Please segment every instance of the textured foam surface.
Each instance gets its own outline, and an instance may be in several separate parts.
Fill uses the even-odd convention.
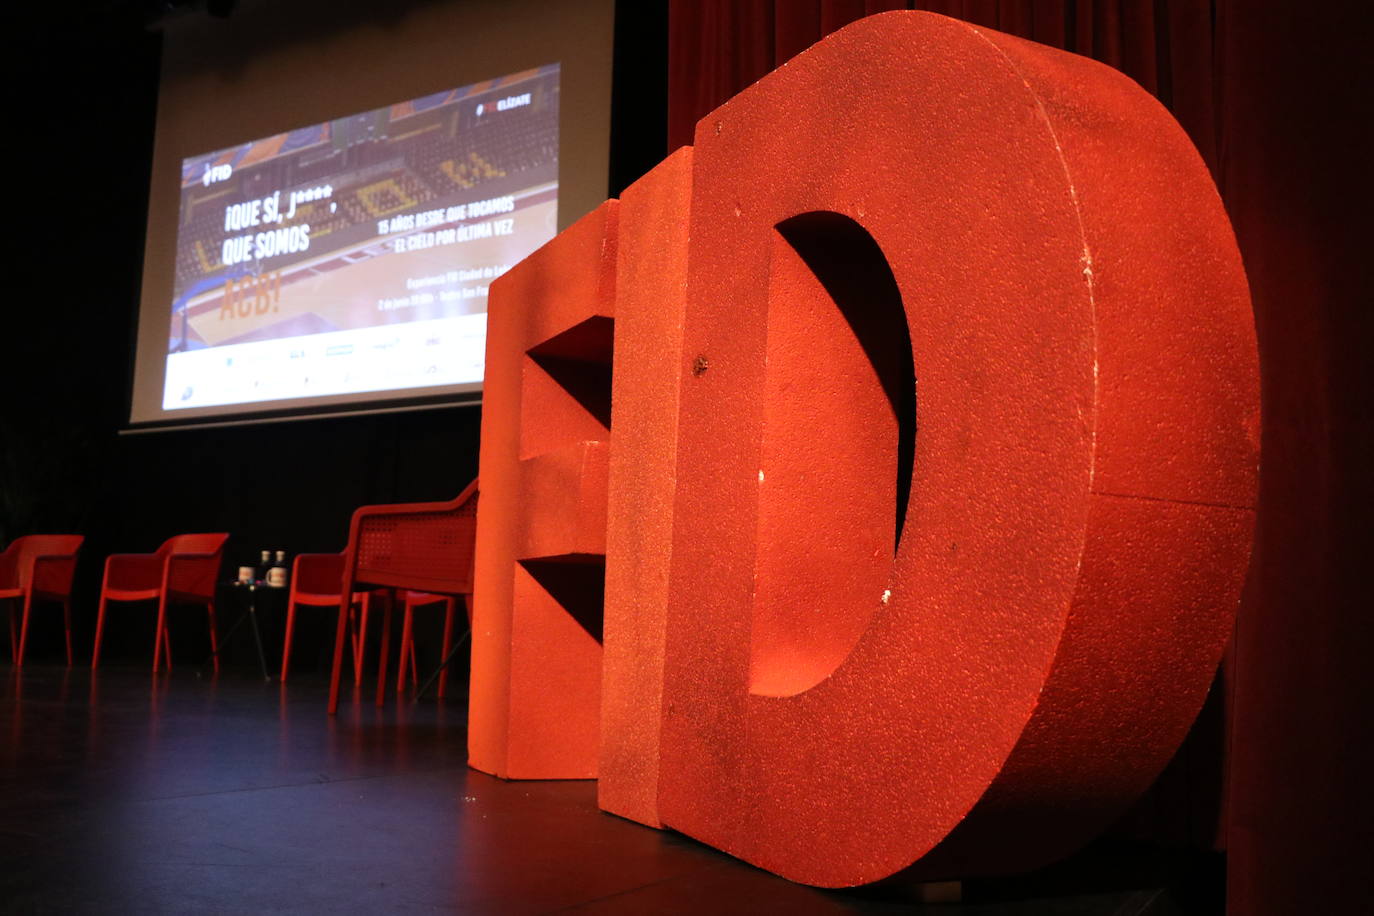
[[[473,639],[469,723],[469,764],[477,769],[507,778],[588,778],[596,775],[601,671],[600,618],[602,554],[604,550],[611,337],[614,314],[617,201],[608,201],[495,281],[490,292],[479,477],[482,486],[474,576]]]
[[[692,149],[683,147],[626,190],[620,199],[612,426],[615,431],[610,447],[603,680],[598,801],[602,809],[656,827],[664,652],[672,530],[672,499],[677,445],[676,432],[679,376],[687,369],[681,347],[686,283]]]
[[[1070,851],[1113,819],[1167,762],[1200,705],[1229,632],[1249,554],[1257,467],[1258,392],[1252,321],[1240,258],[1207,171],[1180,129],[1154,100],[1119,73],[1090,61],[930,14],[894,12],[840,30],[701,121],[695,146],[672,521],[658,807],[662,823],[790,879],[831,887],[873,881],[912,865],[929,878],[1029,868]],[[900,349],[902,313],[910,339],[909,363]]]

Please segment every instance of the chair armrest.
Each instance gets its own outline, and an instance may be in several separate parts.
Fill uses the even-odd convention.
[[[46,594],[66,596],[70,594],[72,581],[77,560],[76,556],[68,554],[35,556],[31,586],[33,591]]]
[[[354,520],[393,516],[402,516],[419,514],[442,513],[451,512],[457,508],[451,500],[440,502],[424,502],[367,506],[359,507],[352,516]]]
[[[157,588],[162,584],[163,558],[156,554],[111,554],[106,559],[102,588],[109,587],[124,589],[142,589]]]
[[[463,509],[466,504],[475,500],[478,493],[478,481],[474,480],[454,499],[446,501],[372,505],[359,507],[352,515],[347,551],[352,551],[356,547],[360,521],[370,519],[383,517],[455,512]]]

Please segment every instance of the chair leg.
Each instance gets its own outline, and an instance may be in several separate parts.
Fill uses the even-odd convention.
[[[357,613],[360,609],[358,605],[368,600],[365,596],[355,605],[351,599],[348,605],[349,647],[353,654],[353,687],[357,687],[360,678],[359,667],[361,667],[361,660],[357,654]],[[339,615],[344,611],[342,605],[339,609]]]
[[[154,674],[158,673],[162,658],[161,652],[164,644],[167,640],[166,631],[166,610],[167,600],[165,592],[159,597],[158,614],[155,632],[155,650],[152,670]],[[170,668],[170,658],[168,664]]]
[[[364,598],[355,603],[350,597],[346,605],[342,605],[339,612],[343,613],[345,606],[347,610],[349,625],[351,657],[355,676],[355,687],[360,676],[359,671],[360,663],[358,645],[358,621],[359,605],[367,599]]]
[[[413,666],[413,643],[412,639],[413,619],[413,606],[408,597],[404,602],[404,611],[400,653],[398,665],[397,688],[398,697],[404,690],[407,670],[407,659],[410,659]]]
[[[345,604],[341,604],[338,616],[331,674],[330,693],[327,709],[328,714],[333,715],[337,713],[339,698],[344,647],[348,636],[348,616]],[[345,601],[351,600],[353,580],[353,568],[346,568],[341,585],[341,593]]]
[[[409,661],[412,688],[418,687],[418,679],[417,662],[412,631],[412,635],[407,638],[407,654]]]
[[[282,661],[280,673],[280,681],[285,682],[288,676],[290,656],[295,619],[296,602],[292,599],[288,604],[285,625],[284,640],[282,654]]]
[[[107,602],[107,598],[102,589],[102,593],[99,601],[97,622],[91,666],[94,671],[98,666],[98,661],[100,653]]]
[[[356,635],[354,662],[355,686],[360,686],[365,654],[365,643],[368,627],[369,611],[372,597],[377,593],[369,592],[364,594],[361,612]]]
[[[73,654],[71,630],[71,607],[70,596],[63,600],[64,627],[67,661],[68,668],[73,665]]]
[[[456,602],[451,597],[445,601],[445,620],[443,633],[442,652],[442,659],[447,660],[451,651],[452,637],[456,608]],[[438,686],[438,698],[445,698],[446,690],[449,666],[446,664],[441,671]]]
[[[170,642],[170,626],[168,624],[163,627],[162,635],[163,655],[166,670],[170,672],[172,668],[172,664]]]
[[[5,603],[7,607],[9,622],[11,657],[12,665],[17,658],[17,633],[14,612],[14,601],[6,599]]]
[[[207,604],[210,642],[212,651],[213,667],[215,674],[218,674],[220,670],[220,661],[218,653],[216,618],[213,600],[209,600]],[[169,650],[169,668],[170,666],[170,648]]]
[[[392,607],[391,600],[387,600],[383,614],[383,622],[379,662],[377,695],[376,696],[376,705],[380,707],[384,704],[390,637]]]
[[[29,629],[31,607],[33,598],[32,590],[25,595],[21,622],[18,655],[15,663],[16,667],[22,667],[25,655],[28,629]]]

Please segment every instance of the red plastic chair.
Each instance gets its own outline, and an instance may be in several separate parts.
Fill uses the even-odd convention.
[[[63,606],[67,661],[70,666],[73,661],[71,634],[70,596],[77,555],[84,539],[81,535],[31,535],[18,538],[0,555],[0,600],[23,599],[22,621],[16,649],[14,613],[12,605],[10,611],[10,637],[12,661],[16,667],[23,667],[32,604],[37,600],[61,602]]]
[[[298,554],[293,563],[287,610],[280,680],[286,681],[288,674],[297,605],[341,607],[342,603],[341,585],[346,557],[344,553]],[[348,610],[349,621],[354,624],[352,642],[355,684],[360,683],[363,643],[369,607],[374,597],[386,598],[385,593],[371,590],[353,591]],[[357,610],[361,606],[361,625],[357,618]]]
[[[136,601],[157,599],[159,603],[152,672],[158,672],[164,649],[169,670],[171,666],[170,644],[165,610],[170,602],[206,604],[209,620],[209,631],[215,671],[219,670],[214,608],[215,588],[221,566],[223,546],[229,537],[227,533],[177,535],[167,540],[153,554],[114,554],[107,558],[101,592],[92,662],[92,668],[97,668],[108,600]]]
[[[348,594],[361,584],[452,596],[471,596],[479,482],[475,481],[452,501],[360,507],[353,515],[340,594]],[[344,645],[347,633],[347,616],[341,613],[337,629],[328,712],[334,715],[338,706]],[[391,606],[388,602],[382,634],[382,653],[379,665],[377,703],[384,701]]]

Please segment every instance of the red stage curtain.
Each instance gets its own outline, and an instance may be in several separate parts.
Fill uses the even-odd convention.
[[[925,4],[885,0],[669,0],[669,149],[691,143],[695,121],[748,85],[832,31],[866,15],[897,9],[925,9],[1096,58],[1125,72],[1169,106],[1215,170],[1216,128],[1213,102],[1214,44],[1212,4],[1206,0],[1083,0],[1073,5],[1058,0],[937,0]]]
[[[1188,741],[1135,819],[1156,834],[1205,843],[1214,830],[1228,848],[1228,905],[1232,913],[1351,912],[1374,895],[1361,842],[1368,805],[1368,717],[1363,708],[1374,652],[1364,575],[1370,547],[1370,347],[1371,301],[1367,222],[1369,162],[1374,161],[1366,124],[1371,16],[1363,5],[1341,0],[1302,4],[1286,0],[942,0],[926,3],[847,0],[669,0],[669,149],[692,142],[695,122],[744,87],[830,32],[861,16],[897,8],[922,8],[1096,58],[1127,73],[1166,104],[1190,135],[1219,182],[1249,273],[1261,360],[1263,463],[1255,555],[1228,663],[1226,704],[1213,696]],[[1217,820],[1219,758],[1224,743],[1230,792],[1223,825]]]
[[[1262,464],[1255,555],[1236,630],[1228,837],[1228,907],[1233,914],[1367,913],[1374,894],[1374,870],[1370,870],[1371,675],[1374,646],[1369,578],[1374,505],[1370,406],[1374,303],[1369,230],[1371,145],[1368,123],[1371,16],[1368,5],[1336,0],[1315,4],[1219,0],[1218,51],[1225,65],[1220,87],[1220,183],[1247,269],[1255,312],[1261,366]]]

